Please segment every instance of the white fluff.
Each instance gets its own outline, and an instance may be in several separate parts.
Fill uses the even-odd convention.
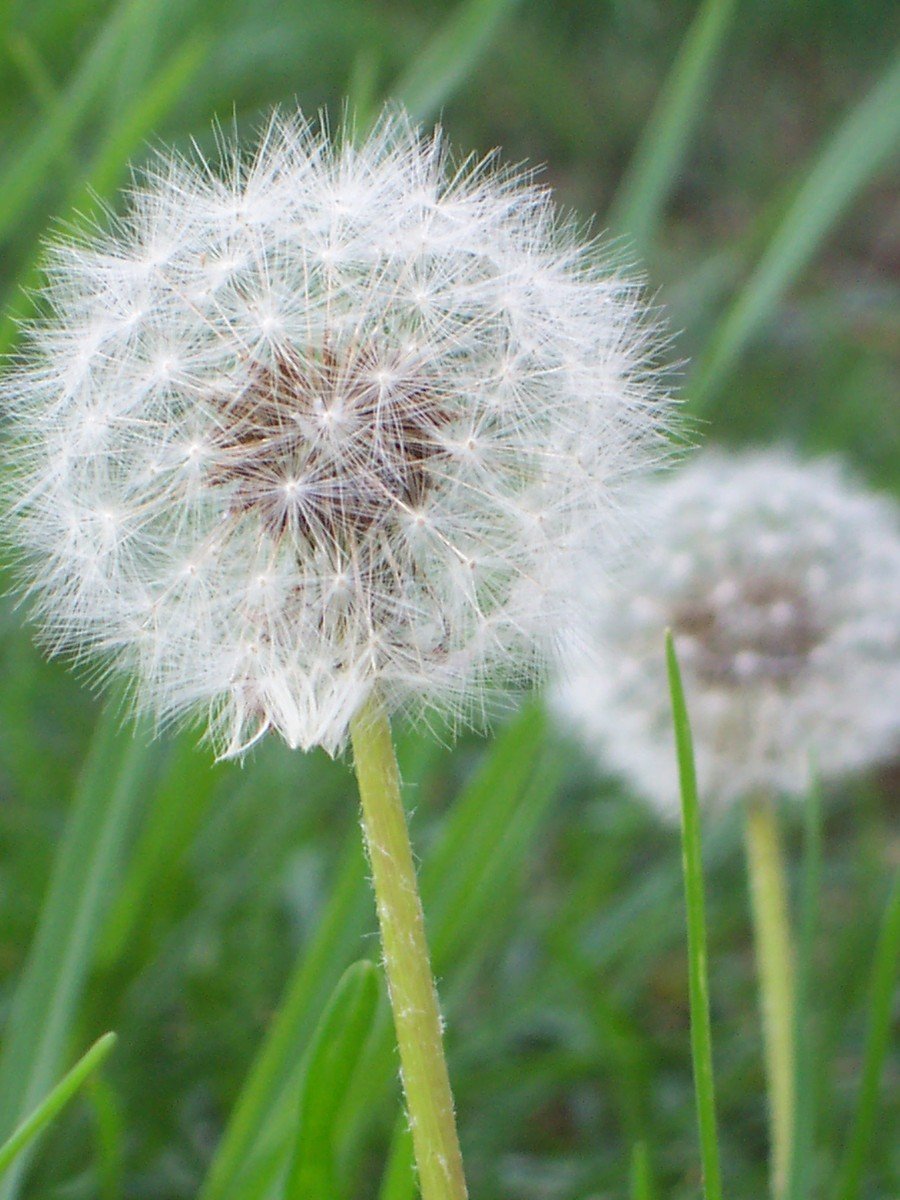
[[[850,481],[835,460],[803,463],[787,452],[776,450],[735,454],[707,451],[678,472],[653,485],[648,500],[654,517],[653,540],[615,595],[600,595],[586,632],[577,640],[553,695],[556,709],[603,761],[617,769],[667,816],[679,811],[671,716],[664,658],[664,630],[673,628],[694,736],[701,799],[712,808],[748,798],[758,792],[803,795],[811,784],[810,767],[826,779],[866,766],[900,748],[900,524],[897,506]]]
[[[395,110],[359,145],[291,114],[275,113],[249,157],[224,138],[218,168],[165,153],[136,181],[126,214],[107,231],[55,243],[48,258],[45,309],[0,390],[12,430],[7,536],[24,550],[24,572],[47,645],[129,673],[137,706],[160,718],[205,715],[222,755],[238,754],[270,728],[293,746],[341,748],[352,717],[376,684],[387,706],[476,716],[497,678],[528,679],[558,637],[571,609],[562,569],[589,544],[612,547],[622,533],[622,483],[660,455],[670,408],[647,362],[655,341],[637,285],[598,262],[596,249],[527,176],[486,162],[452,163],[438,134],[426,138]]]

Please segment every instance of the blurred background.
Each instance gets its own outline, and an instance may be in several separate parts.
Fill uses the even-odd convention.
[[[367,114],[387,95],[401,96],[424,121],[441,120],[456,146],[538,164],[560,199],[616,238],[664,307],[695,438],[738,444],[785,438],[809,451],[841,451],[870,482],[900,495],[900,11],[892,0],[701,4],[678,0],[431,0],[407,3],[190,0],[7,0],[0,8],[0,347],[12,350],[48,229],[101,213],[154,142],[209,145],[213,117],[251,131],[273,102],[340,113],[348,95]],[[627,1195],[634,1145],[645,1146],[653,1192],[674,1199],[699,1195],[678,837],[585,760],[534,704],[499,723],[497,743],[469,736],[453,746],[401,731],[401,753],[449,1035],[449,1051],[473,1196],[483,1200],[596,1200]],[[131,735],[108,734],[132,772],[117,868],[108,876],[89,971],[65,1003],[64,1063],[108,1027],[121,1035],[114,1057],[43,1142],[22,1195],[44,1200],[268,1197],[313,1031],[342,969],[377,950],[348,765],[266,744],[245,767],[213,767],[191,731],[134,751]],[[42,659],[10,600],[0,604],[0,1020],[9,1015],[72,803],[92,782],[89,748],[101,707],[85,679]],[[814,1125],[810,1196],[830,1196],[857,1097],[873,946],[899,850],[897,767],[829,794],[809,1030],[816,1049],[808,1102]],[[766,1110],[739,822],[725,822],[707,832],[712,1007],[726,1194],[755,1200],[766,1191]],[[410,1196],[395,1066],[383,999],[365,1065],[335,1124],[336,1197]],[[859,1195],[878,1200],[900,1195],[900,1062],[889,1060]],[[243,1088],[264,1036],[276,1027],[285,1040],[254,1100]],[[238,1174],[207,1175],[224,1131]],[[787,813],[794,881],[802,817]],[[397,1180],[382,1179],[389,1152]]]

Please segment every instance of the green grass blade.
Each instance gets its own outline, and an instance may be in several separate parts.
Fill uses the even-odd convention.
[[[80,178],[63,206],[63,211],[73,214],[69,223],[77,225],[85,220],[81,214],[95,208],[95,198],[108,196],[120,181],[131,156],[138,150],[160,120],[175,103],[201,64],[205,49],[198,40],[188,40],[151,82],[126,106],[115,114],[89,167],[86,177]],[[0,318],[0,354],[8,353],[17,339],[21,322],[33,309],[32,291],[40,283],[39,248],[37,248],[20,273],[12,289],[13,303]]]
[[[222,769],[212,762],[209,753],[197,745],[196,731],[190,730],[179,737],[154,796],[152,807],[136,844],[116,898],[105,921],[97,952],[98,966],[111,966],[146,933],[151,924],[164,919],[179,866],[210,805],[215,788],[222,776]]]
[[[432,119],[473,69],[480,58],[490,46],[503,20],[520,0],[463,0],[390,91],[404,105],[417,120]]]
[[[166,17],[172,15],[169,0],[156,0],[156,2],[142,5],[136,14],[127,39],[123,43],[115,67],[103,98],[108,123],[112,122],[118,114],[131,106],[134,98],[146,89],[148,78],[159,53],[159,36]]]
[[[380,63],[374,47],[365,44],[355,56],[351,69],[347,87],[347,108],[356,131],[359,136],[370,128],[378,107],[378,82]]]
[[[401,1112],[395,1125],[387,1164],[384,1173],[378,1195],[378,1200],[416,1200],[417,1188],[412,1137],[405,1111]]]
[[[815,784],[808,794],[805,807],[801,887],[795,994],[795,1080],[794,1084],[795,1104],[794,1134],[786,1194],[787,1200],[801,1200],[809,1195],[811,1159],[815,1118],[817,1058],[811,1036],[814,948],[820,903],[822,867],[822,808],[819,788]]]
[[[663,206],[680,169],[708,97],[717,58],[730,26],[736,0],[706,0],[700,6],[681,47],[612,204],[609,220],[614,232],[626,234],[641,255],[645,254],[656,234]]]
[[[529,777],[515,796],[515,803],[509,806],[506,829],[495,833],[489,843],[491,851],[479,875],[472,877],[471,890],[454,910],[446,910],[432,923],[435,970],[453,970],[444,989],[444,999],[450,1006],[463,999],[481,962],[509,926],[521,896],[522,873],[531,847],[559,789],[561,764],[547,752],[535,762]],[[426,907],[431,895],[439,891],[436,881],[429,885],[434,891],[422,889]]]
[[[6,50],[10,61],[14,63],[38,105],[46,113],[51,113],[58,96],[58,90],[46,65],[30,37],[20,32],[10,32],[6,39]]]
[[[91,193],[109,195],[118,184],[132,155],[154,130],[162,119],[174,106],[200,67],[206,54],[207,46],[202,38],[194,37],[185,40],[176,53],[172,54],[160,71],[133,96],[130,103],[121,108],[110,123],[100,148],[93,161],[84,191],[86,200]],[[80,207],[77,200],[73,207]]]
[[[90,1108],[98,1192],[95,1200],[120,1200],[126,1189],[125,1174],[126,1152],[126,1120],[121,1100],[115,1088],[101,1076],[95,1075],[89,1082],[84,1096]]]
[[[17,1128],[0,1148],[0,1174],[4,1173],[22,1152],[58,1114],[72,1098],[90,1074],[104,1061],[115,1045],[116,1035],[110,1031],[99,1038],[35,1109]]]
[[[646,1142],[639,1142],[633,1147],[631,1163],[630,1186],[630,1192],[631,1200],[653,1200],[654,1195],[649,1154]]]
[[[37,131],[6,157],[0,167],[0,241],[4,240],[19,217],[27,210],[46,183],[46,174],[60,154],[67,152],[72,135],[102,90],[133,23],[148,0],[130,0],[113,8],[67,86],[58,96],[50,116],[42,115]]]
[[[102,713],[56,855],[48,893],[43,905],[38,929],[21,979],[15,991],[0,1059],[0,1133],[8,1134],[51,1088],[65,1051],[84,980],[93,959],[95,944],[122,858],[123,845],[144,800],[148,775],[154,754],[145,733],[122,728],[119,707],[111,702]],[[27,1154],[20,1157],[0,1187],[2,1200],[14,1197]]]
[[[682,805],[682,849],[687,915],[691,1025],[691,1036],[705,1200],[721,1200],[722,1192],[716,1122],[712,1045],[710,1022],[704,889],[699,807],[692,737],[681,676],[671,631],[666,634],[666,656],[672,706]]]
[[[357,829],[353,829],[340,873],[310,949],[301,959],[286,990],[285,997],[239,1097],[200,1193],[200,1200],[213,1200],[244,1195],[244,1172],[255,1155],[281,1143],[281,1133],[274,1116],[293,1115],[296,1098],[298,1060],[305,1047],[311,1023],[324,1004],[348,958],[352,958],[369,920],[370,906],[362,841]]]
[[[859,1200],[868,1157],[877,1121],[880,1083],[890,1044],[896,978],[900,961],[900,872],[898,870],[883,919],[876,949],[869,991],[869,1023],[865,1047],[858,1103],[840,1176],[836,1194],[839,1200]]]
[[[646,1140],[648,1133],[647,1102],[650,1092],[650,1069],[651,1055],[646,1035],[620,1002],[612,998],[604,980],[587,985],[578,977],[585,972],[576,952],[570,952],[568,956],[560,961],[560,971],[569,975],[571,995],[583,995],[583,1007],[592,1033],[592,1054],[598,1062],[605,1062],[619,1113],[620,1126],[626,1142],[632,1145],[639,1161],[648,1155]]]
[[[843,120],[796,189],[747,283],[720,323],[696,369],[689,390],[693,404],[701,411],[760,325],[775,314],[776,305],[859,192],[869,183],[900,137],[900,55],[871,90]]]
[[[478,773],[456,802],[446,820],[441,837],[422,864],[421,885],[429,925],[432,953],[437,970],[454,956],[479,920],[473,913],[485,911],[479,896],[495,863],[494,856],[504,837],[515,829],[510,820],[533,773],[542,743],[545,719],[538,705],[528,705],[496,740]]]
[[[335,1158],[336,1124],[371,1031],[379,996],[379,980],[375,965],[363,959],[349,967],[339,982],[319,1022],[308,1051],[299,1111],[299,1127],[284,1200],[307,1200],[311,1197],[338,1195]]]

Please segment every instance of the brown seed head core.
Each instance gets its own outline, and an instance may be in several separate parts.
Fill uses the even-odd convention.
[[[230,489],[231,511],[256,513],[268,534],[349,550],[367,533],[422,503],[431,483],[431,462],[445,452],[437,436],[449,418],[430,385],[407,366],[370,348],[353,348],[342,354],[328,347],[316,356],[279,352],[268,365],[253,364],[245,388],[235,397],[214,398],[212,406],[218,428],[212,481]]]
[[[692,651],[691,665],[698,677],[708,684],[735,687],[752,682],[788,683],[801,673],[822,635],[807,598],[785,581],[773,578],[755,577],[738,581],[715,597],[686,601],[674,612],[673,627],[675,632],[690,640]]]

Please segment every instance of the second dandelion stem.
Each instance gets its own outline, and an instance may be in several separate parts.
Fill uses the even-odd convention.
[[[389,723],[377,700],[372,700],[352,723],[352,742],[362,808],[362,821],[372,873],[388,985],[400,1057],[402,1078],[423,1200],[465,1200],[467,1193],[448,1074],[442,1044],[441,1021],[425,935],[424,923]]]
[[[770,797],[759,797],[749,803],[747,810],[746,845],[757,963],[761,1000],[771,1134],[771,1190],[775,1200],[784,1196],[790,1162],[794,1128],[795,1097],[794,1010],[794,971],[786,880],[776,812]]]

